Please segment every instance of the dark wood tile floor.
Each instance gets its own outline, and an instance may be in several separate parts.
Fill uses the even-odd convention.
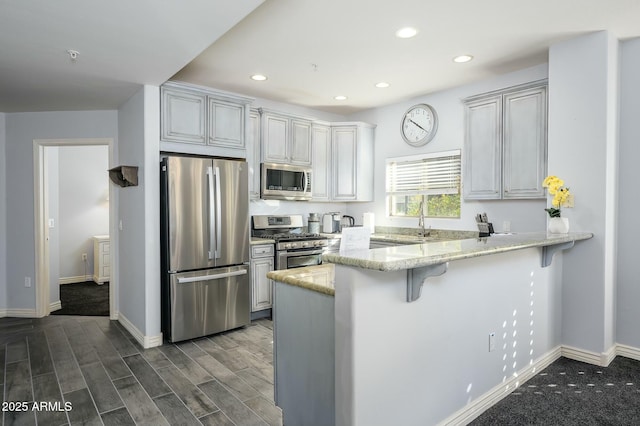
[[[271,320],[259,320],[244,328],[206,338],[144,350],[120,324],[105,317],[51,316],[39,319],[0,318],[0,388],[2,392],[2,412],[0,426],[25,425],[228,425],[282,425],[281,410],[274,405],[273,374],[273,334]]]

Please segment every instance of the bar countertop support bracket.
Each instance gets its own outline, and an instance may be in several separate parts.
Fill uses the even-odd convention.
[[[573,247],[576,241],[571,241],[563,243],[548,246],[542,246],[542,267],[547,267],[551,265],[554,254],[558,251],[568,249]]]
[[[407,270],[407,302],[413,302],[420,298],[423,285],[427,278],[432,277],[439,276],[447,272],[448,266],[448,262],[436,264]]]

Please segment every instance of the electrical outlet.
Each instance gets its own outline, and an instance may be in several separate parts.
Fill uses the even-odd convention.
[[[491,332],[489,335],[489,352],[495,351],[496,347],[495,340],[495,332]]]
[[[87,261],[87,253],[82,253],[81,257],[82,259],[82,261]]]
[[[25,277],[24,282],[25,287],[31,287],[31,277]]]

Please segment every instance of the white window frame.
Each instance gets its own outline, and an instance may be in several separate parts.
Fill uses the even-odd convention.
[[[392,205],[392,197],[412,197],[417,196],[426,197],[435,195],[454,194],[460,194],[460,186],[462,169],[460,149],[391,158],[386,158],[385,177],[386,209],[388,216],[399,217],[416,217],[411,215],[400,215],[394,214],[394,209]],[[427,217],[440,217],[442,216],[431,216],[427,211]],[[438,169],[439,161],[444,168]],[[395,163],[397,169],[391,170]]]

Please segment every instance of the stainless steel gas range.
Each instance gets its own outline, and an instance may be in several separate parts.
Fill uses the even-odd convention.
[[[324,249],[328,243],[328,239],[318,234],[308,233],[304,228],[302,215],[259,215],[253,216],[252,225],[252,237],[271,239],[276,241],[275,268],[280,270],[321,264],[321,257]]]

